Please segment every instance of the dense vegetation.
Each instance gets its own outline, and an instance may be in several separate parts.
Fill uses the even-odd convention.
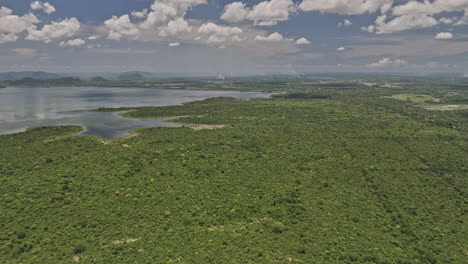
[[[466,97],[466,90],[450,87],[444,90],[428,87],[422,82],[412,88],[383,88],[378,85],[308,86],[296,87],[294,91],[271,99],[243,101],[227,98],[208,99],[179,106],[139,108],[124,114],[128,117],[157,117],[180,116],[176,121],[188,124],[226,125],[221,129],[195,131],[189,128],[149,128],[134,130],[136,136],[105,141],[93,136],[71,136],[82,129],[78,127],[44,127],[13,135],[0,135],[0,263],[65,263],[73,261],[84,263],[286,263],[466,263],[467,253],[466,195],[468,166],[467,110],[451,111],[429,111],[418,105],[427,103],[390,97],[399,94],[424,94],[442,101],[428,100],[435,104],[452,103]]]

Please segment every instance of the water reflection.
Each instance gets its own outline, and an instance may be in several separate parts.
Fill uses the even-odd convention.
[[[80,125],[87,128],[83,134],[98,135],[108,138],[126,135],[128,130],[143,127],[179,126],[177,124],[165,123],[163,119],[131,119],[123,118],[113,113],[72,112],[76,110],[88,110],[103,107],[127,107],[172,105],[214,97],[227,96],[244,99],[257,98],[267,98],[268,94],[253,92],[242,93],[238,92],[191,90],[154,89],[132,88],[107,88],[85,87],[56,87],[52,88],[8,88],[0,89],[0,134],[6,134],[20,132],[30,127],[60,125]]]

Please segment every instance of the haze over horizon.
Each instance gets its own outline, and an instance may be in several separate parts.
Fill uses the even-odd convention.
[[[327,72],[411,72],[421,73],[442,72],[452,73],[459,72],[468,73],[468,0],[407,1],[403,0],[299,0],[240,1],[188,0],[148,0],[128,1],[122,0],[80,1],[64,0],[36,1],[0,0],[0,71],[103,72],[141,71],[186,74],[215,75],[219,74],[247,75],[280,73]]]

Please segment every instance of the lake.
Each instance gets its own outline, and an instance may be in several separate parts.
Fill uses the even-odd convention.
[[[8,134],[20,132],[32,127],[42,126],[77,125],[85,127],[81,135],[95,135],[107,138],[126,136],[131,129],[146,127],[178,127],[182,125],[166,122],[167,118],[153,118],[143,119],[123,118],[116,113],[88,112],[76,112],[76,110],[89,110],[99,108],[135,107],[148,106],[160,106],[175,105],[214,97],[227,96],[240,99],[267,98],[269,94],[257,92],[246,92],[224,91],[198,90],[163,89],[125,88],[79,87],[27,88],[14,88],[10,87],[0,89],[0,134]]]

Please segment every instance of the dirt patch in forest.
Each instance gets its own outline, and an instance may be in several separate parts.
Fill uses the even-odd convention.
[[[85,258],[84,256],[74,256],[72,259],[73,262],[79,262]]]
[[[137,133],[130,133],[132,134],[123,137],[107,139],[100,139],[101,143],[107,145],[116,143],[114,141],[114,140],[118,140],[127,139],[139,136],[141,134]],[[124,147],[130,147],[126,144],[121,145]]]
[[[227,127],[224,125],[214,125],[196,124],[192,124],[194,125],[190,125],[190,128],[194,130],[208,130],[221,129]]]
[[[361,84],[363,84],[365,86],[369,87],[373,87],[378,86],[378,83],[368,82],[361,82]]]

